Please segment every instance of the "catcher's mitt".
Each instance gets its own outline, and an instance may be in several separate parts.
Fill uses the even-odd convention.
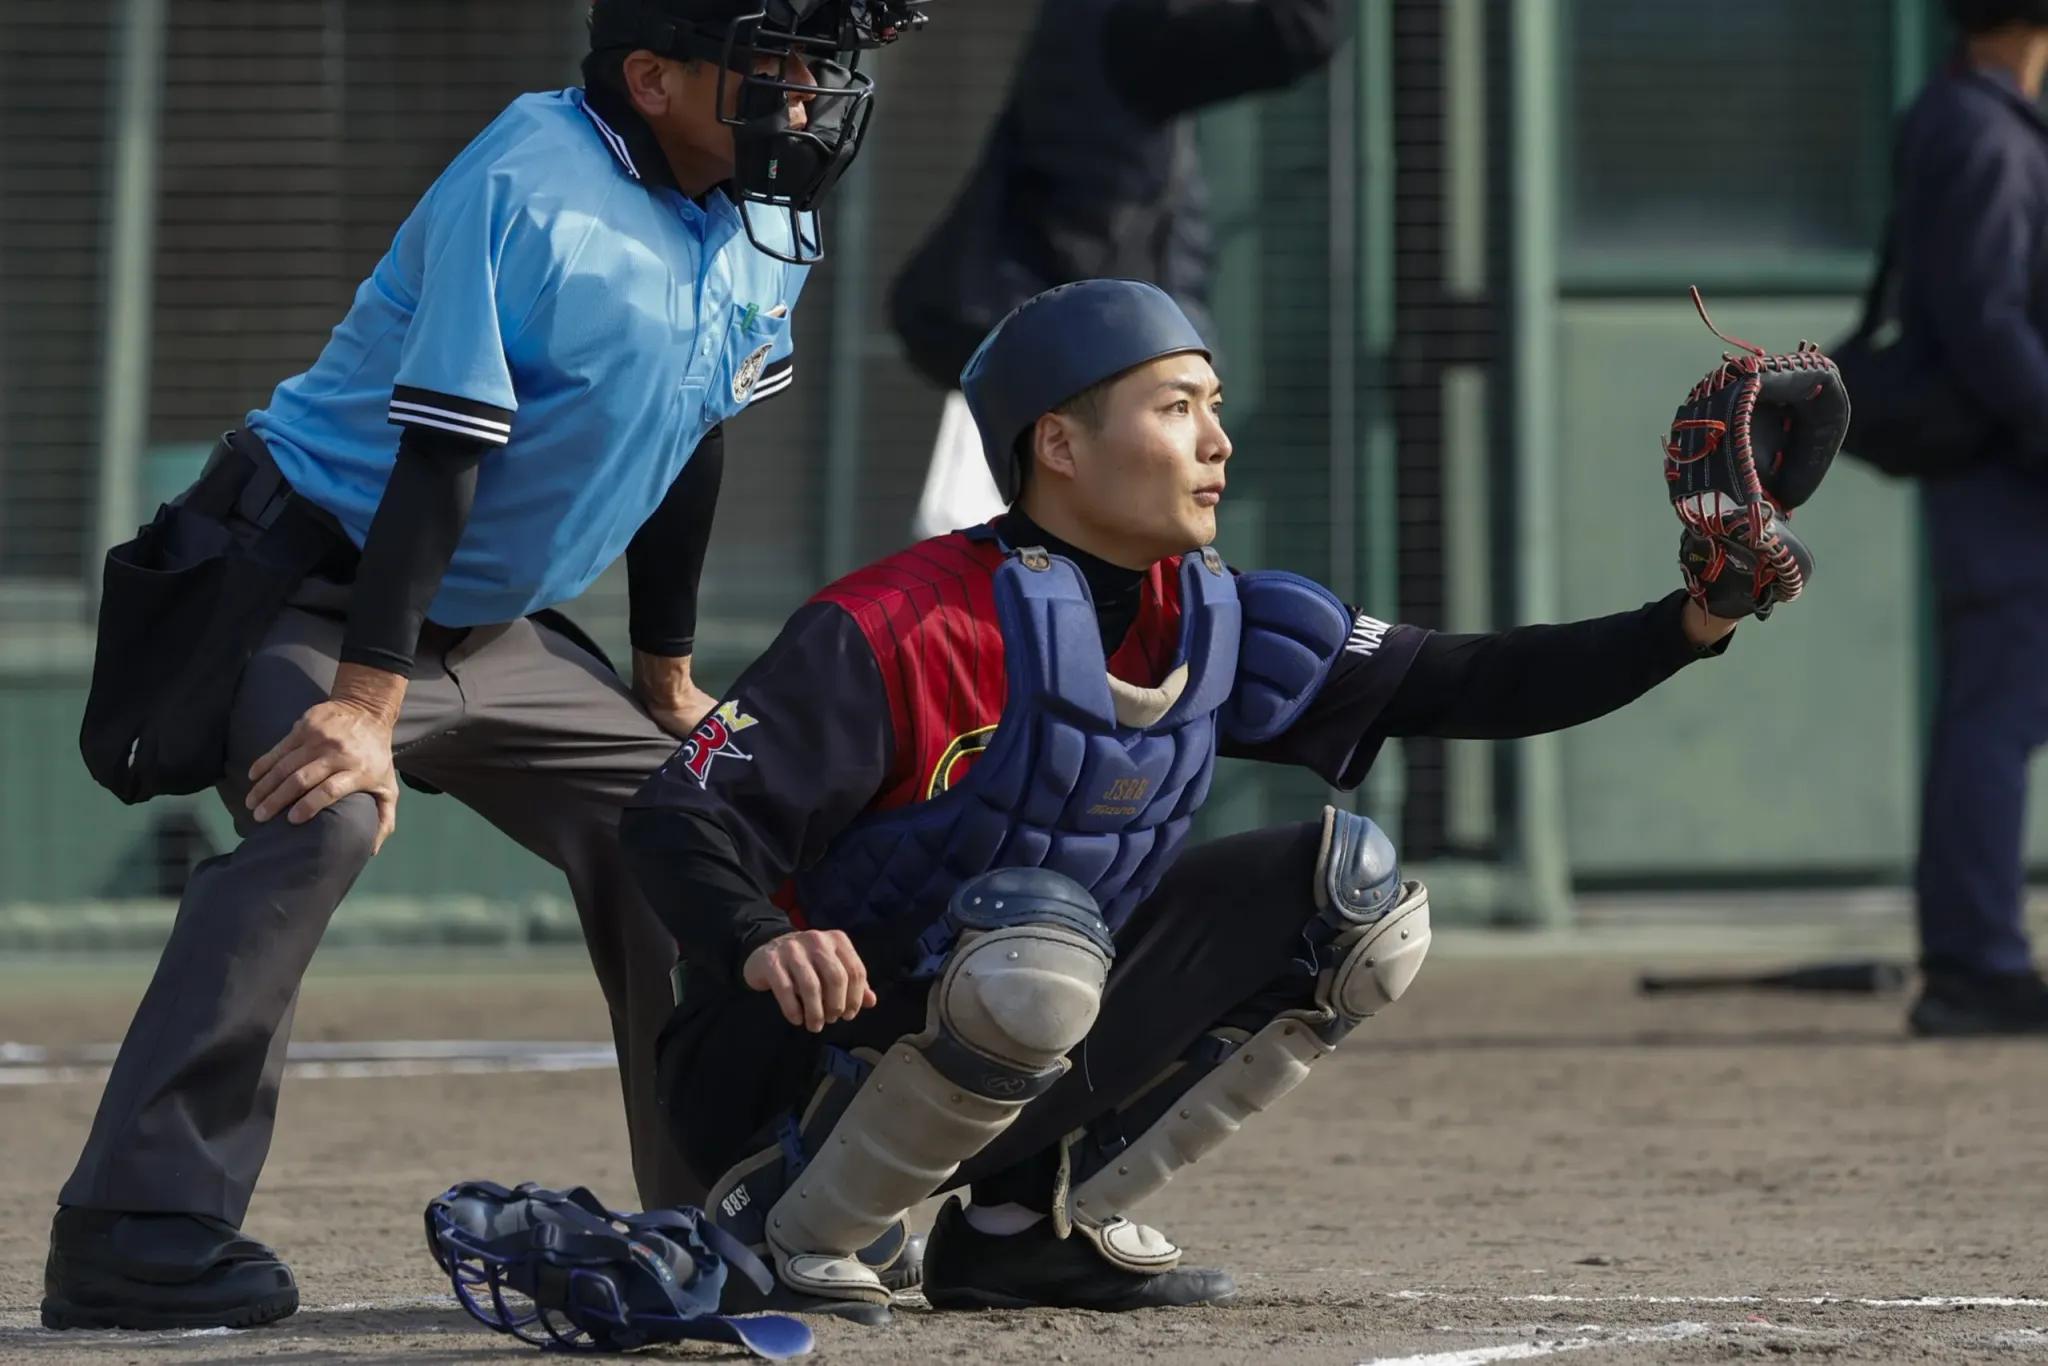
[[[1846,432],[1851,406],[1837,367],[1813,343],[1802,341],[1790,354],[1770,355],[1762,347],[1724,335],[1711,323],[1696,287],[1690,294],[1710,332],[1738,349],[1695,385],[1677,412],[1664,448],[1664,468],[1670,499],[1683,525],[1679,559],[1689,593],[1711,613],[1720,617],[1767,616],[1776,604],[1799,596],[1812,574],[1814,557],[1789,526],[1791,510],[1808,500],[1825,476]]]

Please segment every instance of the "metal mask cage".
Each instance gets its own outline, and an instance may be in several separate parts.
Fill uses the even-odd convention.
[[[437,1205],[429,1208],[429,1250],[438,1266],[448,1274],[458,1302],[474,1318],[494,1330],[508,1333],[531,1345],[583,1351],[602,1350],[597,1338],[563,1311],[545,1308],[508,1278],[523,1272],[529,1273],[543,1254],[531,1252],[512,1257],[491,1251],[453,1221],[447,1210]],[[608,1278],[570,1269],[571,1281],[580,1276],[601,1282],[618,1312],[618,1325],[625,1327],[623,1309]]]
[[[719,121],[734,132],[736,161],[733,189],[743,225],[752,244],[767,255],[795,264],[812,265],[824,258],[823,232],[817,207],[857,157],[873,112],[874,81],[858,67],[861,46],[842,46],[848,25],[843,23],[831,37],[769,26],[765,11],[729,22],[718,57],[719,77],[715,98]],[[760,184],[737,169],[746,142],[778,144],[766,153],[771,169],[788,157],[807,156],[817,170],[786,190]],[[787,216],[789,249],[784,251],[758,229],[754,215],[760,207]],[[798,129],[787,126],[787,108],[795,96],[806,99],[806,127]],[[789,80],[787,68],[792,56],[813,67],[814,81]],[[760,56],[776,60],[774,72],[754,69]]]
[[[766,256],[801,266],[824,260],[824,237],[817,206],[857,158],[873,114],[874,81],[859,69],[860,52],[888,45],[927,23],[926,0],[756,0],[749,11],[717,19],[694,20],[661,13],[652,5],[593,28],[594,41],[607,48],[641,46],[674,59],[708,61],[717,64],[716,117],[734,136],[735,166],[729,187],[749,242]],[[790,128],[786,108],[799,95],[806,101],[806,127]],[[787,78],[791,57],[802,59],[818,79],[804,83]],[[765,232],[759,214],[785,214],[786,233]],[[755,70],[763,58],[771,59],[774,70]]]
[[[613,1352],[693,1334],[675,1333],[688,1321],[646,1309],[635,1311],[623,1299],[613,1274],[538,1246],[511,1255],[494,1249],[456,1223],[445,1209],[436,1206],[429,1211],[430,1250],[437,1264],[448,1274],[458,1301],[473,1319],[532,1345],[587,1352]],[[646,1233],[621,1236],[629,1255],[660,1278],[672,1276],[659,1254],[645,1244]],[[542,1305],[528,1286],[537,1287],[542,1276],[559,1276],[570,1309]]]

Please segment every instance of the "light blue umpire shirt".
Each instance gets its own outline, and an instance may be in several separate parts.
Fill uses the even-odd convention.
[[[711,428],[792,384],[790,316],[808,269],[776,260],[750,245],[735,204],[721,191],[694,202],[659,176],[643,177],[627,141],[575,89],[521,96],[460,153],[415,206],[311,369],[285,382],[245,421],[267,444],[292,488],[333,514],[360,548],[395,463],[399,424],[462,433],[496,445],[483,459],[471,516],[428,617],[453,628],[508,621],[578,596],[622,553]]]

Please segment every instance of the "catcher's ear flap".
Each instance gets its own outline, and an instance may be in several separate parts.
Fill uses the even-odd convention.
[[[1775,502],[1787,510],[1798,507],[1810,498],[1826,475],[1848,429],[1851,403],[1837,368],[1817,352],[1806,352],[1814,364],[1764,368],[1751,424],[1752,447],[1759,480]]]

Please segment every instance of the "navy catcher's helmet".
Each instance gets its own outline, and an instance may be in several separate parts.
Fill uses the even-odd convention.
[[[1001,497],[1014,502],[1023,484],[1018,442],[1043,415],[1095,385],[1162,356],[1190,352],[1211,356],[1210,348],[1174,300],[1155,285],[1131,280],[1094,279],[1058,286],[1026,300],[995,326],[969,359],[961,374],[961,388],[981,435],[987,462]]]

